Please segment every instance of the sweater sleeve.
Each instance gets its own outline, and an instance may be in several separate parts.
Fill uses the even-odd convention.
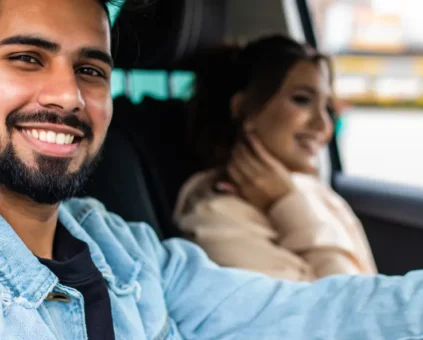
[[[269,217],[273,225],[280,235],[280,245],[284,248],[301,255],[312,268],[317,277],[321,277],[334,274],[354,274],[375,272],[368,269],[371,265],[367,259],[362,243],[368,240],[361,240],[366,235],[354,233],[358,227],[350,225],[356,223],[357,219],[339,218],[339,214],[345,214],[345,212],[336,211],[322,195],[317,186],[307,184],[305,188],[301,187],[279,201],[271,209]]]
[[[228,267],[235,267],[263,273],[274,277],[296,281],[309,281],[314,279],[310,266],[300,257],[288,250],[275,243],[278,235],[269,223],[268,219],[257,211],[246,202],[235,196],[226,195],[209,200],[199,201],[193,209],[177,217],[177,222],[184,234],[206,251],[209,257],[218,264]]]

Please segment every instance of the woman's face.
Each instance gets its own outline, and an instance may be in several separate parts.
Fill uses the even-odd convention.
[[[254,130],[264,145],[272,155],[278,159],[291,171],[307,173],[312,173],[317,170],[319,153],[331,138],[333,131],[333,125],[328,110],[328,106],[332,100],[332,96],[329,78],[329,70],[326,62],[318,62],[300,61],[293,66],[286,76],[281,87],[269,100],[260,111],[250,117],[245,123],[245,129]]]

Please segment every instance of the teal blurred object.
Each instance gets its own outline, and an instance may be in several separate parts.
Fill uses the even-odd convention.
[[[122,95],[129,94],[129,97],[134,104],[140,103],[145,95],[148,95],[157,99],[164,100],[174,98],[186,100],[190,98],[192,90],[192,86],[191,85],[195,75],[192,72],[180,71],[171,72],[170,76],[170,89],[168,82],[168,72],[161,70],[132,70],[126,73],[120,69],[115,69],[112,74],[111,89],[112,97],[115,98]]]
[[[188,100],[192,93],[192,84],[194,77],[193,72],[175,71],[169,75],[166,71],[160,70],[155,71],[145,70],[130,70],[129,72],[119,69],[114,69],[112,73],[111,88],[112,98],[124,95],[128,95],[134,104],[140,103],[146,94],[157,99],[165,100],[172,98]],[[108,4],[111,22],[113,27],[120,12],[121,7]],[[168,84],[168,76],[170,77],[170,84]]]
[[[107,5],[109,11],[111,24],[112,26],[113,27],[120,12],[120,6],[111,5],[109,2]],[[124,0],[123,4],[125,2]]]
[[[343,115],[337,119],[337,120],[335,124],[334,132],[336,136],[339,136],[346,127],[347,121],[346,117]]]

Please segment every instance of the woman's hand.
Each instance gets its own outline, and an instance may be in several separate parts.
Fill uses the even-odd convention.
[[[284,165],[269,153],[255,135],[249,133],[248,140],[250,147],[244,143],[240,143],[235,147],[232,158],[227,169],[229,175],[236,187],[238,194],[245,199],[258,208],[266,212],[278,200],[289,193],[293,189],[293,185],[290,172],[286,169]]]

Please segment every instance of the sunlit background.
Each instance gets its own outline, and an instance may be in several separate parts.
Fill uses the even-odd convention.
[[[337,95],[353,104],[351,108],[344,112],[337,129],[339,145],[345,173],[365,177],[423,186],[423,21],[421,15],[423,8],[423,0],[309,0],[310,7],[320,48],[333,55],[336,72],[335,88]]]

